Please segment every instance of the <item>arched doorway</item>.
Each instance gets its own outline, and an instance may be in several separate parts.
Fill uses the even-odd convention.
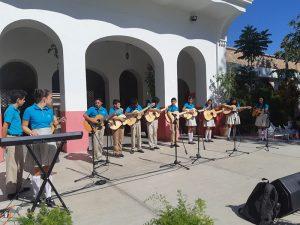
[[[180,53],[178,57],[177,65],[178,69],[178,79],[184,80],[186,84],[185,85],[181,81],[182,85],[178,84],[178,95],[182,97],[186,92],[186,85],[188,85],[190,94],[195,94],[196,102],[202,104],[206,101],[207,97],[207,92],[206,69],[206,65],[205,60],[200,50],[192,46],[190,46],[183,49]],[[183,90],[180,89],[183,88]]]
[[[125,108],[130,105],[130,101],[133,97],[134,98],[138,99],[138,82],[136,76],[131,72],[127,70],[121,74],[121,75],[119,79],[120,97],[121,104],[123,108]]]
[[[87,107],[93,106],[94,104],[94,99],[97,98],[101,98],[104,102],[104,106],[106,102],[105,87],[105,82],[102,76],[94,71],[87,69],[86,72],[86,76],[87,94]]]
[[[33,92],[37,87],[37,76],[36,72],[34,68],[28,64],[24,62],[14,61],[16,62],[11,62],[7,63],[0,68],[0,84],[1,106],[1,112],[3,113],[9,103],[9,92],[14,89],[23,90],[27,92],[27,96],[26,101],[23,108],[25,108],[33,103]]]
[[[187,99],[190,94],[190,90],[188,84],[182,79],[178,79],[178,103],[179,107],[182,107],[184,103]]]

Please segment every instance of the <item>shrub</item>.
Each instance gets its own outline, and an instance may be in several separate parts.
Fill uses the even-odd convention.
[[[30,212],[25,216],[22,216],[16,219],[17,223],[20,225],[72,225],[72,221],[71,216],[66,210],[58,208],[59,207],[50,210],[44,205],[43,204],[40,210],[37,214]]]
[[[154,218],[144,225],[213,225],[214,223],[210,217],[205,214],[205,207],[206,209],[205,201],[201,199],[196,200],[193,206],[189,205],[186,200],[186,199],[180,191],[178,191],[177,199],[177,206],[172,206],[167,200],[165,196],[157,194],[155,194],[150,197],[145,201],[152,201],[159,204],[157,207],[156,212],[159,216],[158,218]]]

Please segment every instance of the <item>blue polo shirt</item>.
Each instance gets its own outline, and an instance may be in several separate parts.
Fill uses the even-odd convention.
[[[112,115],[116,113],[117,117],[118,116],[123,114],[123,109],[122,108],[116,109],[113,107],[111,107],[109,111],[109,115]]]
[[[191,110],[189,109],[194,109],[195,108],[195,104],[191,103],[193,104],[191,104],[187,102],[186,102],[183,107],[186,107],[184,108]]]
[[[8,135],[20,136],[23,133],[22,128],[21,122],[20,113],[19,109],[15,107],[15,106],[11,104],[6,110],[4,114],[4,122],[9,123],[8,132],[7,130]]]
[[[47,106],[42,109],[36,104],[31,105],[33,106],[28,107],[25,111],[23,116],[23,120],[27,121],[30,123],[31,129],[33,129],[46,128],[51,127],[51,123],[53,122],[54,116],[53,110]]]
[[[255,107],[261,109],[268,110],[269,109],[269,105],[265,103],[261,104],[257,103]]]
[[[130,113],[136,110],[141,111],[142,109],[143,108],[139,105],[135,106],[129,106],[127,107],[125,112],[128,113]]]
[[[98,115],[100,115],[104,117],[108,116],[108,114],[107,110],[103,107],[102,106],[99,108],[95,107],[91,107],[84,113],[89,117],[94,118]]]
[[[179,109],[176,105],[173,105],[169,106],[167,111],[170,112],[174,112],[179,111]]]

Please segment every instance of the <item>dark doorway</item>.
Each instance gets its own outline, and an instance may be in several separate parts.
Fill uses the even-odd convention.
[[[94,99],[97,98],[101,98],[104,102],[104,106],[106,98],[105,93],[105,82],[102,76],[94,71],[87,69],[86,72],[86,76],[87,96],[87,107],[93,106],[94,104]],[[53,75],[52,78],[52,92],[55,93],[60,93],[59,73],[57,70]]]
[[[187,84],[184,80],[180,79],[178,79],[178,103],[179,107],[182,107],[185,101],[187,101],[187,99],[190,94],[190,92],[189,88]]]
[[[120,98],[121,104],[124,109],[126,109],[126,107],[130,105],[130,99],[135,98],[139,99],[138,98],[138,83],[137,79],[133,73],[129,71],[124,71],[121,75],[119,79],[120,94]]]
[[[21,62],[11,62],[4,65],[0,68],[0,81],[1,103],[1,110],[2,114],[9,104],[9,94],[11,90],[17,89],[26,91],[27,93],[26,101],[21,110],[22,110],[34,103],[33,95],[34,89],[38,88],[37,87],[37,76],[35,70],[30,66],[25,63]]]
[[[94,104],[94,99],[97,98],[101,98],[104,102],[104,106],[105,104],[105,82],[102,76],[99,74],[91,70],[87,69],[86,72],[87,93],[87,107],[93,106]]]

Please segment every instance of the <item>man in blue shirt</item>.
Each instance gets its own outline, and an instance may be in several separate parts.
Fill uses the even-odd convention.
[[[143,153],[145,152],[142,149],[141,130],[141,125],[140,121],[138,121],[133,125],[131,127],[131,149],[130,153],[133,154],[136,149],[137,149],[138,152]],[[135,111],[141,111],[143,110],[141,106],[138,103],[137,99],[132,99],[131,101],[131,105],[126,108],[125,115],[128,116],[134,116],[134,114],[131,114]]]
[[[261,140],[266,140],[267,138],[267,134],[266,130],[269,125],[269,119],[268,115],[269,109],[269,105],[265,103],[264,104],[264,99],[261,97],[260,97],[257,104],[255,105],[255,109],[263,110],[262,111],[262,113],[258,116],[256,117],[255,126],[258,127],[258,135]]]
[[[90,107],[85,113],[83,116],[85,120],[97,127],[96,131],[94,132],[92,137],[93,139],[93,151],[94,159],[98,161],[101,160],[102,154],[103,153],[104,137],[105,126],[104,126],[103,122],[106,118],[108,115],[107,110],[102,106],[104,101],[100,98],[96,98],[94,104],[95,102],[95,106]],[[103,118],[99,121],[95,118],[100,115]]]
[[[24,165],[23,146],[10,146],[6,148],[6,190],[8,199],[12,199],[16,197],[17,193],[21,192],[23,169]],[[4,114],[4,121],[2,129],[2,137],[13,137],[20,136],[23,134],[21,121],[19,108],[25,103],[26,92],[20,90],[12,91],[11,100],[12,104],[8,106]]]
[[[171,146],[169,147],[174,148],[175,146],[175,138],[177,143],[179,135],[179,122],[178,120],[176,124],[170,124],[171,136]],[[168,107],[167,112],[172,112],[170,113],[179,112],[179,109],[177,105],[175,104],[177,104],[177,100],[176,98],[172,98],[171,101],[171,105]],[[175,132],[175,125],[176,127],[177,132]],[[178,147],[179,147],[178,143],[177,146]]]
[[[120,157],[124,157],[124,155],[122,153],[122,145],[124,138],[124,126],[121,126],[119,129],[115,130],[112,131],[113,138],[113,142],[114,156],[118,158]],[[112,120],[121,120],[117,117],[123,115],[123,110],[121,107],[121,105],[120,100],[116,99],[114,99],[113,102],[113,107],[110,108],[109,112],[109,116],[110,116]]]
[[[155,149],[159,149],[158,145],[157,144],[157,135],[158,125],[158,121],[156,118],[155,120],[151,122],[147,122],[147,126],[149,143],[150,150],[154,151]],[[160,101],[161,100],[157,97],[153,97],[151,101],[151,102],[148,103],[148,106],[152,104],[154,104],[155,105],[151,108],[147,110],[151,112],[151,111],[156,112],[158,109],[160,112],[162,111],[159,103]]]

